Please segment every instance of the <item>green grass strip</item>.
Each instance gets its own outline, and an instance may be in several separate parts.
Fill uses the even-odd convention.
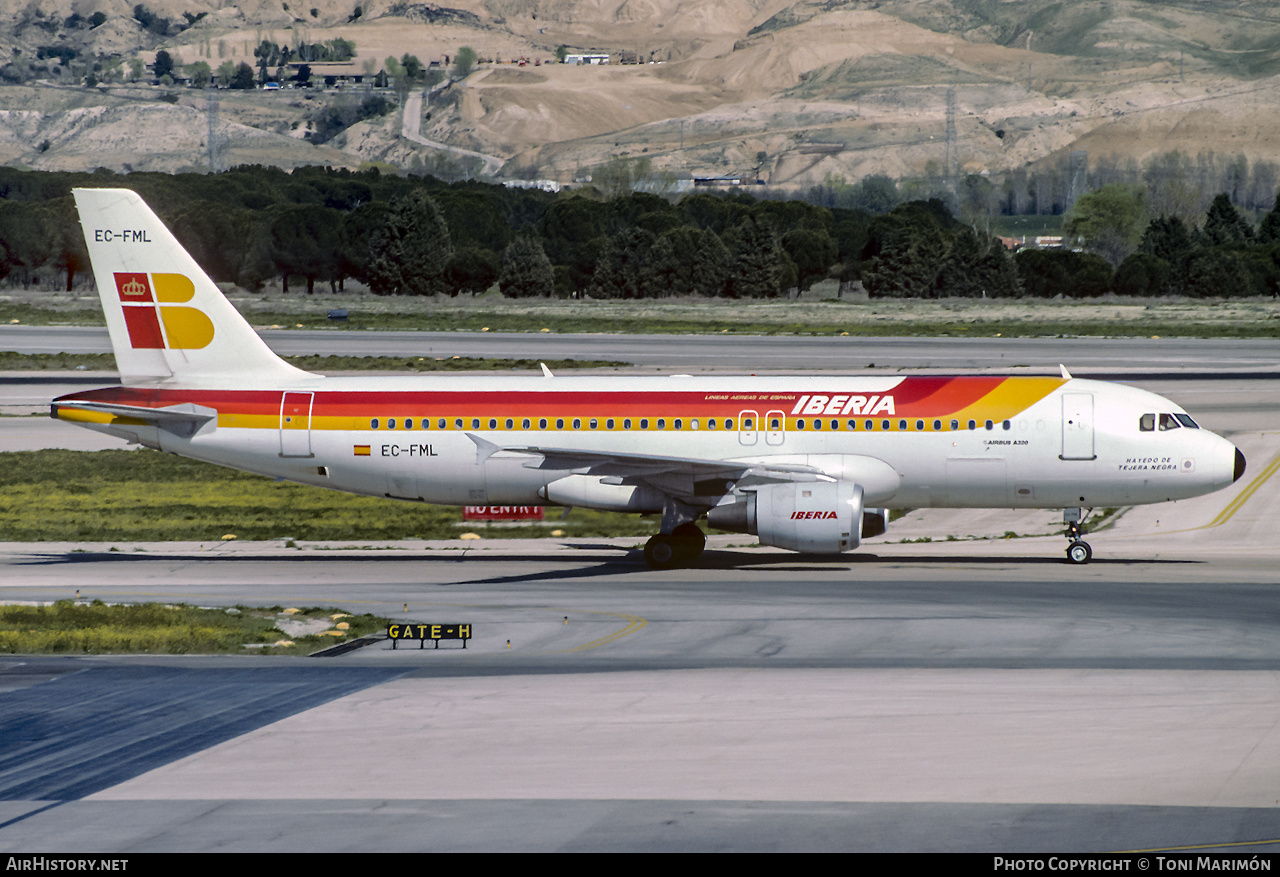
[[[100,654],[121,653],[192,654],[243,653],[252,646],[253,652],[304,655],[384,628],[389,620],[371,615],[352,616],[337,609],[315,607],[286,614],[281,607],[263,608],[239,606],[228,609],[152,603],[136,604],[77,603],[65,599],[48,606],[0,605],[0,654]],[[277,628],[287,620],[318,620],[315,633],[294,637]],[[347,624],[346,630],[336,630],[337,624]]]
[[[657,521],[632,515],[574,509],[561,519],[562,509],[548,508],[546,523],[509,526],[463,523],[460,506],[439,506],[354,495],[267,478],[147,450],[78,451],[46,450],[0,453],[0,541],[36,542],[47,541],[87,542],[216,541],[229,534],[243,540],[369,541],[415,539],[456,539],[464,532],[475,532],[483,538],[549,537],[558,529],[565,536],[648,536],[657,531]]]
[[[967,315],[961,319],[917,320],[852,312],[852,302],[850,319],[776,322],[753,319],[752,303],[745,301],[735,318],[697,318],[623,317],[588,311],[580,315],[512,313],[499,310],[455,312],[352,312],[347,322],[333,322],[324,313],[251,312],[246,317],[258,328],[270,327],[384,330],[530,332],[575,333],[707,335],[712,334],[891,337],[904,336],[951,337],[1112,337],[1280,338],[1280,319],[1201,320],[1080,318],[1067,314],[1061,318],[989,319]],[[0,304],[0,322],[18,321],[27,325],[102,325],[102,315],[95,311],[58,311],[35,308],[24,304]]]

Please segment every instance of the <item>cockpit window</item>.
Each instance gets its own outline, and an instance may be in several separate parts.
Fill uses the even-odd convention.
[[[1155,425],[1155,415],[1151,413],[1141,415],[1139,425],[1140,431],[1154,431]]]
[[[1195,429],[1199,428],[1197,424],[1188,415],[1179,413],[1174,415],[1179,422],[1185,427]]]
[[[1173,414],[1165,413],[1159,414],[1159,427],[1161,431],[1176,429],[1182,426]]]

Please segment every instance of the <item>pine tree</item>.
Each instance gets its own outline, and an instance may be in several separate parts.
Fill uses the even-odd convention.
[[[397,199],[390,208],[385,223],[374,235],[371,242],[370,286],[376,294],[429,295],[445,291],[444,275],[453,252],[448,229],[436,205],[424,191],[416,191]]]
[[[875,297],[928,298],[937,297],[940,275],[944,267],[949,247],[943,232],[932,217],[917,212],[885,216],[879,252],[872,256],[863,272],[864,283],[870,294]]]
[[[502,266],[498,281],[502,294],[508,297],[548,297],[553,293],[555,285],[554,270],[538,238],[529,234],[521,234],[504,250]]]
[[[1207,214],[1203,231],[1211,245],[1248,242],[1252,237],[1252,229],[1231,203],[1227,195],[1223,193],[1216,196]]]
[[[592,296],[614,298],[639,298],[652,291],[652,284],[648,278],[650,254],[656,239],[652,233],[640,228],[630,228],[610,237],[600,254],[590,287]]]
[[[768,223],[749,215],[737,228],[729,270],[728,295],[739,298],[774,297],[780,292],[779,244],[776,236]]]
[[[1272,210],[1263,218],[1258,230],[1257,237],[1258,243],[1267,244],[1280,242],[1280,194],[1277,194]]]
[[[729,251],[719,237],[714,231],[708,229],[704,231],[696,231],[699,243],[692,265],[690,281],[690,291],[694,294],[702,296],[715,297],[723,295],[728,278]]]

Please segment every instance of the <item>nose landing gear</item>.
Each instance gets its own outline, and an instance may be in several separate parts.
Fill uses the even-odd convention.
[[[1082,513],[1081,508],[1069,508],[1064,510],[1064,522],[1067,526],[1066,537],[1070,541],[1066,551],[1066,557],[1069,563],[1080,565],[1087,563],[1091,560],[1092,552],[1090,545],[1081,538],[1085,534],[1084,521],[1088,513]]]

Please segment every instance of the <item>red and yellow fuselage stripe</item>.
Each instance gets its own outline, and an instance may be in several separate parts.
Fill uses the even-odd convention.
[[[890,418],[911,420],[944,421],[943,429],[950,428],[950,421],[1004,421],[1035,404],[1065,383],[1061,378],[957,377],[911,377],[880,391],[859,391],[857,378],[833,379],[827,391],[817,384],[806,391],[723,392],[711,390],[610,391],[548,390],[315,390],[309,425],[312,430],[368,430],[374,417],[385,423],[387,418],[426,420],[432,428],[454,429],[461,418],[463,430],[505,428],[509,418],[518,431],[526,418],[536,427],[541,418],[549,421],[597,418],[600,430],[611,417],[619,430],[624,419],[648,419],[652,430],[658,418],[739,418],[747,411],[761,418],[780,411],[788,429],[822,414],[807,414],[794,411],[803,400],[817,398],[892,398],[892,408],[841,414],[840,418]],[[79,401],[161,408],[189,402],[218,411],[217,426],[226,429],[280,429],[282,390],[170,390],[117,387],[70,395],[56,401],[64,406]],[[58,415],[64,419],[86,421],[85,413],[62,407]],[[94,422],[123,422],[127,419],[93,415]]]

